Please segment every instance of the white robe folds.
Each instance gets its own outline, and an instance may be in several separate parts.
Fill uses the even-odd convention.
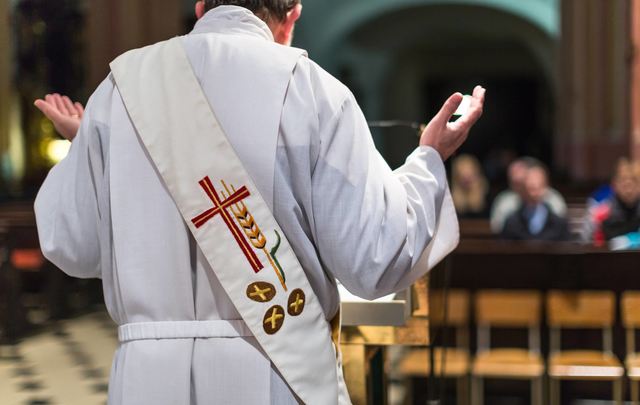
[[[451,251],[457,241],[458,227],[449,196],[444,165],[436,150],[418,147],[402,168],[392,172],[375,149],[365,120],[350,91],[309,59],[302,57],[288,77],[271,76],[269,65],[279,58],[257,60],[254,55],[281,51],[265,24],[245,9],[226,5],[210,11],[198,22],[193,32],[182,40],[193,69],[226,134],[291,243],[329,320],[339,307],[336,279],[353,293],[371,299],[406,288],[429,270],[423,264],[432,249]],[[117,325],[143,322],[241,319],[202,255],[139,141],[111,77],[107,78],[90,98],[81,127],[68,157],[51,171],[36,200],[36,211],[42,250],[51,261],[73,277],[102,277],[107,308]],[[187,338],[124,341],[114,359],[109,393],[111,404],[296,404],[294,396],[251,336],[224,338]]]

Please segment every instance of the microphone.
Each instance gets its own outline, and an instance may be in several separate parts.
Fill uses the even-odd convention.
[[[418,132],[418,138],[422,134],[427,124],[412,121],[402,120],[380,120],[378,121],[369,121],[367,125],[371,128],[407,128],[412,129]],[[465,95],[459,107],[454,113],[452,117],[454,121],[467,113],[471,107],[472,97],[473,96]]]
[[[419,137],[424,129],[426,125],[422,123],[410,121],[400,120],[381,120],[377,121],[369,121],[367,125],[371,128],[406,128],[411,129],[417,132],[417,136]]]

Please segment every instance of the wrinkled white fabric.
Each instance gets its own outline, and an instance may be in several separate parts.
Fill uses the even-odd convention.
[[[247,67],[245,55],[273,38],[265,24],[243,8],[219,6],[199,21],[193,32],[182,39],[195,72],[230,141],[270,207],[303,266],[329,320],[340,306],[335,287],[336,278],[357,295],[373,299],[407,287],[428,271],[422,254],[437,245],[440,251],[451,251],[457,242],[458,226],[451,205],[443,163],[435,149],[417,148],[403,167],[393,173],[375,149],[362,112],[349,90],[307,58],[301,58],[290,79],[284,100],[255,92],[252,82],[269,79],[269,61]],[[240,317],[204,259],[136,136],[111,77],[107,78],[90,98],[80,130],[68,157],[51,171],[35,202],[41,246],[47,258],[73,277],[102,277],[107,308],[117,325],[156,321],[236,320]],[[123,343],[116,353],[110,383],[110,404],[206,404],[297,403],[294,397],[252,337],[139,340]],[[272,131],[259,125],[269,119],[261,115],[276,102],[281,112],[279,126]],[[238,48],[210,48],[217,34],[237,39]],[[272,155],[261,158],[261,137],[273,137],[277,146]],[[438,228],[438,243],[432,243]],[[439,217],[444,204],[446,216]]]

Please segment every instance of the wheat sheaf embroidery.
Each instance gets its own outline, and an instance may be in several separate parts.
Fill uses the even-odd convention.
[[[285,274],[276,257],[275,254],[280,244],[280,237],[276,230],[277,240],[276,246],[270,253],[267,249],[267,239],[244,202],[241,201],[231,207],[231,211],[251,244],[258,250],[262,250],[268,259],[270,264],[274,270],[284,290],[288,291]],[[222,195],[231,195],[237,192],[233,185],[227,185],[223,180],[221,182],[226,192]]]
[[[261,250],[265,248],[267,242],[266,238],[255,221],[254,217],[249,212],[245,204],[241,203],[238,210],[238,206],[233,207],[232,211],[253,246],[257,249]]]

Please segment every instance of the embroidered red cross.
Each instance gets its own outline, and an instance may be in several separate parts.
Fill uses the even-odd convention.
[[[209,177],[207,176],[199,182],[200,185],[211,200],[214,206],[191,220],[195,227],[199,229],[215,216],[219,214],[233,235],[236,241],[254,270],[257,273],[264,268],[254,251],[243,235],[242,232],[235,223],[232,216],[227,210],[235,204],[250,196],[250,193],[247,188],[243,186],[224,200],[221,200]]]

